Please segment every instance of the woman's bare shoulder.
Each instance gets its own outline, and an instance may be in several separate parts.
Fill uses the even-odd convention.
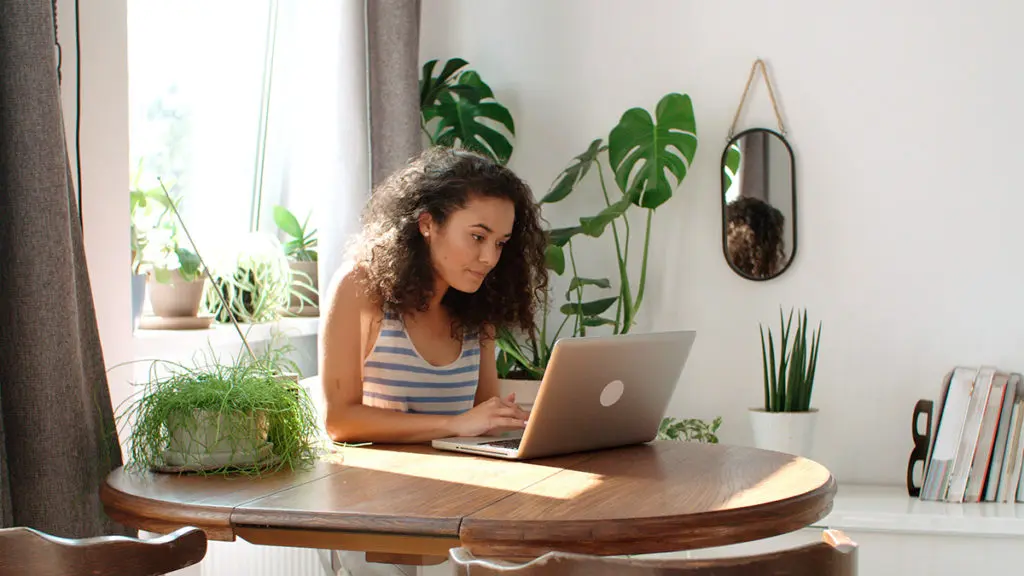
[[[333,275],[326,291],[331,307],[339,307],[344,310],[365,312],[377,307],[366,283],[367,278],[365,270],[361,267],[348,265],[341,268]]]
[[[367,277],[364,269],[356,266],[341,267],[333,276],[327,291],[329,300],[327,316],[340,319],[340,324],[353,327],[354,322],[358,319],[360,338],[363,343],[364,356],[374,343],[383,318],[383,311],[370,292],[366,283]]]

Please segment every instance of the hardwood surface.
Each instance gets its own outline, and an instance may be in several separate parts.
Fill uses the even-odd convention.
[[[197,563],[203,559],[207,550],[207,539],[202,531],[195,528],[185,528],[149,541],[121,536],[108,536],[74,539],[61,538],[26,527],[0,529],[0,575],[7,576],[152,576],[170,573]]]
[[[373,553],[435,555],[460,544],[472,553],[485,556],[535,557],[551,550],[608,555],[647,553],[735,543],[776,535],[806,526],[828,514],[836,487],[828,470],[815,462],[778,453],[747,448],[673,441],[524,462],[515,462],[436,451],[428,446],[380,446],[340,449],[309,471],[280,473],[258,479],[146,474],[142,476],[113,472],[102,495],[110,516],[131,526],[161,532],[187,525],[200,526],[214,538],[231,540],[237,536],[261,544],[364,550]]]
[[[475,554],[501,557],[536,556],[537,551],[558,550],[599,555],[610,546],[634,554],[715,546],[769,537],[804,527],[828,514],[836,487],[829,471],[814,461],[748,448],[677,442],[618,449],[565,467],[564,471],[464,518],[459,535],[465,547]]]

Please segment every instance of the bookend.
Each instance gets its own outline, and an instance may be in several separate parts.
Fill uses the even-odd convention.
[[[922,469],[921,480],[922,486],[927,472],[926,468],[928,454],[931,442],[934,401],[921,399],[917,401],[914,409],[911,430],[912,437],[914,446],[909,457],[906,480],[908,492],[911,497],[919,497],[922,487],[914,484],[914,468],[917,462],[921,462]],[[926,414],[926,425],[924,433],[919,432],[919,419],[921,414]]]

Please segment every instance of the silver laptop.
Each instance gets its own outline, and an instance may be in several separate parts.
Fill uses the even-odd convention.
[[[497,437],[454,437],[431,441],[434,448],[512,459],[526,459],[644,443],[655,438],[695,339],[694,331],[673,331],[660,333],[564,338],[556,342],[525,430]]]

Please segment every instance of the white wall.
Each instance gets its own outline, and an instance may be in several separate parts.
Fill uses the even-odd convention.
[[[126,3],[122,0],[105,0],[100,2],[81,2],[78,9],[82,52],[81,77],[81,121],[82,205],[85,249],[105,363],[109,368],[132,360],[129,215],[126,200],[128,181],[128,120]],[[75,145],[76,99],[75,1],[59,0],[58,5],[58,32],[63,54],[62,75],[62,98],[68,147],[73,171],[76,171]],[[107,375],[115,408],[129,393],[130,370],[117,369]]]
[[[694,165],[677,198],[659,211],[650,287],[641,315],[641,330],[696,328],[698,337],[671,412],[700,417],[724,416],[723,442],[750,443],[745,409],[762,401],[758,321],[776,322],[779,307],[805,306],[825,324],[815,403],[823,412],[814,457],[830,467],[841,481],[902,483],[911,445],[909,420],[916,399],[934,396],[944,373],[955,363],[988,363],[1024,371],[1024,324],[1021,317],[1018,223],[1024,202],[1012,168],[1020,151],[1022,81],[1015,65],[1023,43],[1017,29],[1024,7],[1006,2],[963,4],[925,1],[813,2],[637,0],[631,2],[584,0],[425,0],[423,7],[421,59],[461,56],[469,60],[513,112],[519,134],[512,165],[541,192],[592,137],[605,136],[623,111],[632,106],[652,107],[668,91],[688,92],[694,99],[701,142]],[[721,253],[719,158],[752,61],[759,56],[767,61],[797,160],[799,248],[793,267],[781,278],[763,284],[744,280],[730,271]],[[776,126],[765,89],[758,84],[738,127]],[[559,204],[545,212],[557,226],[584,212],[566,212]]]

